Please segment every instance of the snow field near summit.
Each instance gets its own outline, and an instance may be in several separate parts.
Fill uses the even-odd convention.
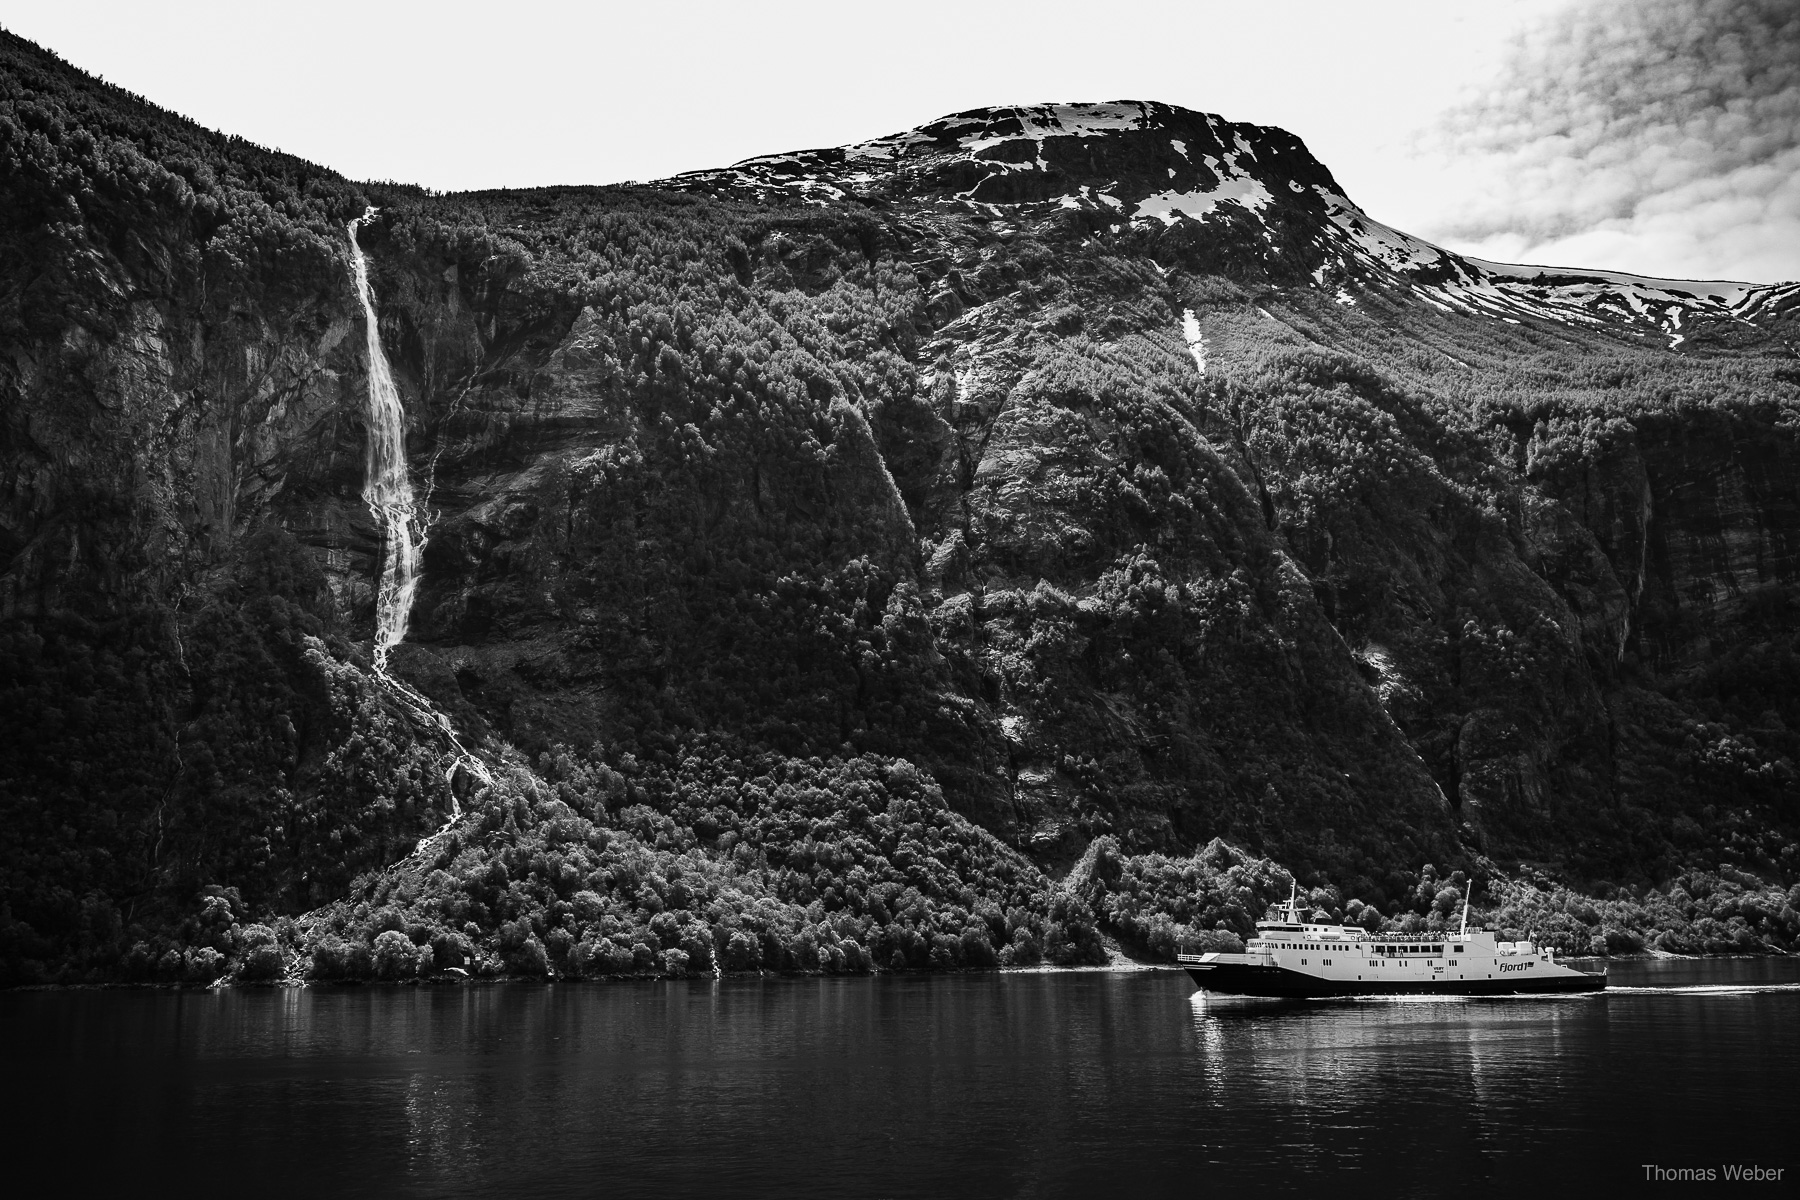
[[[1146,197],[1138,203],[1134,218],[1155,217],[1169,226],[1184,215],[1195,219],[1211,213],[1220,202],[1234,202],[1252,211],[1259,211],[1273,199],[1261,181],[1247,176],[1222,179],[1217,188],[1183,193],[1166,192]]]

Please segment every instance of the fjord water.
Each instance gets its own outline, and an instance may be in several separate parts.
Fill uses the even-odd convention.
[[[13,1171],[62,1182],[58,1190],[162,1183],[320,1195],[487,1196],[899,1196],[1258,1195],[1319,1189],[1391,1195],[1567,1194],[1577,1187],[1637,1188],[1646,1163],[1683,1167],[1739,1161],[1796,1169],[1792,1135],[1800,1116],[1800,964],[1790,961],[1614,963],[1615,992],[1587,997],[1301,1002],[1200,999],[1183,973],[1162,971],[197,992],[103,991],[0,994],[5,1077],[24,1114],[11,1122]]]

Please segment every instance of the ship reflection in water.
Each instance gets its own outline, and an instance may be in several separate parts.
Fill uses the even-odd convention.
[[[547,1195],[909,1196],[1278,1194],[1327,1187],[1402,1196],[1635,1187],[1647,1162],[1673,1166],[1743,1161],[1782,1168],[1800,1110],[1800,965],[1786,960],[1615,964],[1607,993],[1548,997],[1289,1000],[1211,997],[1176,970],[572,985],[187,993],[81,992],[0,994],[0,1069],[30,1105],[12,1127],[15,1169],[52,1165],[70,1192],[194,1178],[241,1180],[282,1193],[446,1196]]]
[[[1583,1088],[1584,1052],[1603,1039],[1607,1013],[1586,1011],[1607,1003],[1597,996],[1488,999],[1416,997],[1323,1002],[1216,997],[1197,992],[1189,1000],[1208,1098],[1212,1105],[1284,1113],[1270,1139],[1290,1151],[1360,1157],[1383,1138],[1422,1136],[1432,1140],[1407,1152],[1427,1157],[1452,1178],[1480,1180],[1502,1176],[1497,1159],[1518,1153],[1521,1138],[1539,1147],[1595,1118],[1596,1111],[1580,1111],[1587,1100],[1603,1112],[1604,1098]],[[1557,1111],[1532,1113],[1546,1103]]]

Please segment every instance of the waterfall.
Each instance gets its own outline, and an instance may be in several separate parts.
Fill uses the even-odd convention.
[[[405,453],[404,412],[380,338],[367,264],[356,238],[357,227],[373,218],[376,210],[372,207],[347,226],[357,294],[365,316],[368,359],[368,432],[365,479],[362,495],[380,530],[382,546],[381,574],[377,593],[374,656],[377,673],[385,674],[389,650],[404,638],[411,606],[418,581],[425,538],[423,518],[416,504]]]
[[[457,766],[464,766],[485,785],[494,782],[485,764],[462,744],[448,718],[434,707],[428,699],[386,671],[389,651],[405,637],[411,604],[418,584],[426,539],[424,516],[414,496],[405,450],[404,410],[381,342],[366,260],[356,239],[357,227],[373,218],[377,209],[372,207],[347,226],[356,291],[365,318],[368,361],[368,438],[362,496],[374,517],[381,535],[382,557],[373,649],[376,678],[410,711],[414,719],[438,729],[455,750],[444,777],[451,794],[451,823],[462,816],[452,785]]]

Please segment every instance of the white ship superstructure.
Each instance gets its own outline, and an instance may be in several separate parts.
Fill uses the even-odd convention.
[[[1293,896],[1276,920],[1257,921],[1257,934],[1241,953],[1220,952],[1179,956],[1179,962],[1202,989],[1229,994],[1304,997],[1397,994],[1499,994],[1597,991],[1606,987],[1606,974],[1578,971],[1557,961],[1555,952],[1528,941],[1497,941],[1493,931],[1467,928],[1467,905],[1460,930],[1406,934],[1371,933],[1357,927],[1304,922]]]

